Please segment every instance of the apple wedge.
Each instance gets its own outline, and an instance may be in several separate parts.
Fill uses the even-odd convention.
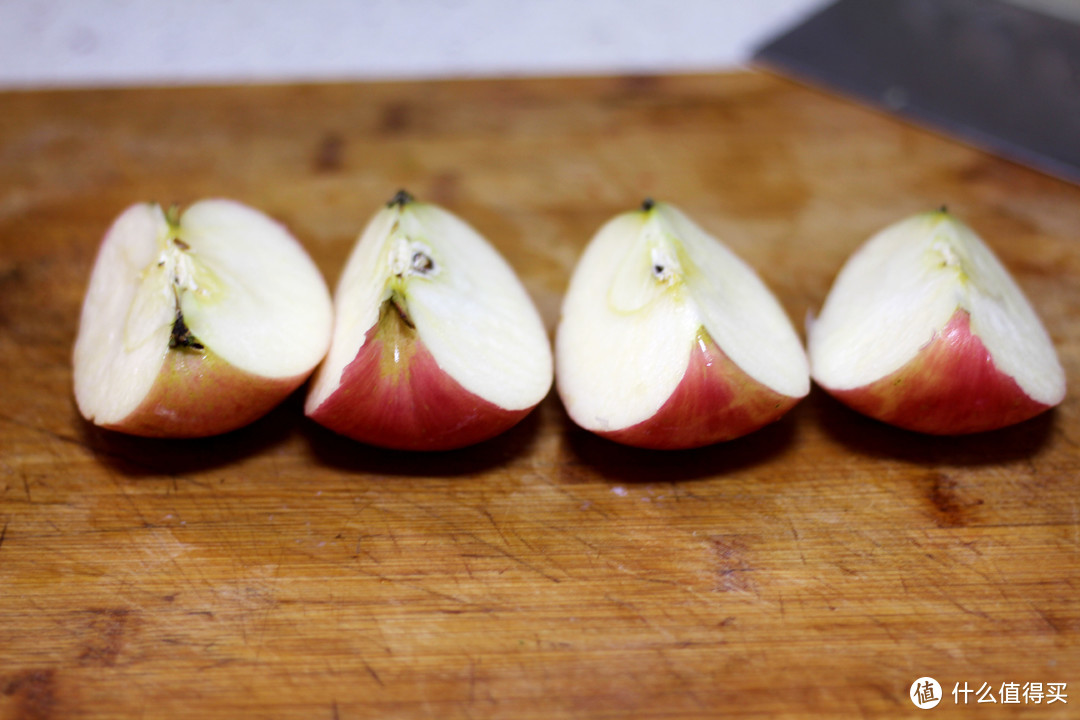
[[[556,341],[557,389],[569,415],[581,427],[620,443],[654,449],[693,448],[742,436],[780,418],[810,390],[807,360],[797,334],[782,307],[751,267],[671,205],[646,201],[639,211],[622,214],[607,223],[589,243],[572,276],[564,301]]]
[[[348,259],[335,294],[335,329],[329,354],[315,376],[306,403],[305,414],[332,431],[365,443],[391,449],[446,450],[472,445],[503,432],[524,418],[549,392],[554,374],[550,343],[539,314],[511,267],[481,235],[454,215],[434,205],[418,202],[402,191],[372,218]]]
[[[328,289],[319,271],[299,243],[281,225],[257,211],[234,201],[215,199],[197,202],[181,214],[174,209],[166,213],[156,204],[135,204],[120,215],[108,231],[99,250],[85,297],[74,352],[74,391],[79,410],[86,419],[105,428],[136,435],[163,437],[201,437],[227,432],[252,422],[270,410],[306,380],[328,349],[332,323],[332,309]]]
[[[1024,294],[996,256],[970,228],[943,210],[920,214],[890,226],[872,237],[849,258],[837,277],[818,318],[807,325],[812,378],[829,393],[858,412],[899,427],[930,434],[949,435],[989,431],[1026,420],[1062,402],[1065,394],[1065,376],[1048,334]]]

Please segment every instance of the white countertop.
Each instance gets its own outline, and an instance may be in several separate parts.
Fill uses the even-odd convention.
[[[823,0],[622,0],[539,0],[527,3],[508,0],[309,0],[303,3],[284,0],[190,0],[180,3],[134,0],[0,0],[0,88],[255,82],[315,80],[719,71],[744,64],[757,45],[824,5]]]

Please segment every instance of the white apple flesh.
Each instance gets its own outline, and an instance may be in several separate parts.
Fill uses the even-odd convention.
[[[855,252],[841,270],[817,319],[808,324],[808,340],[813,380],[854,410],[892,425],[929,434],[952,435],[992,430],[1026,420],[1060,403],[1065,396],[1065,376],[1047,332],[1016,282],[986,244],[967,226],[943,210],[917,215],[882,230]]]
[[[306,415],[327,428],[358,441],[386,448],[414,450],[450,450],[480,442],[503,432],[524,418],[549,392],[554,374],[550,343],[539,314],[511,267],[481,235],[454,215],[436,206],[418,202],[402,191],[373,217],[348,259],[335,295],[335,327],[330,352],[314,378],[305,407]]]
[[[671,205],[646,201],[641,210],[620,215],[606,224],[589,243],[572,276],[564,302],[556,342],[557,387],[569,415],[579,426],[622,444],[655,449],[693,448],[742,436],[780,418],[810,390],[807,360],[797,334],[780,304],[750,266]]]
[[[284,227],[259,212],[234,201],[214,199],[195,203],[182,214],[166,214],[157,204],[136,204],[121,214],[108,231],[99,250],[84,301],[74,352],[74,391],[79,410],[87,420],[106,428],[137,435],[161,437],[200,437],[224,433],[255,421],[284,399],[308,377],[328,349],[332,320],[330,296],[322,276],[303,248]]]

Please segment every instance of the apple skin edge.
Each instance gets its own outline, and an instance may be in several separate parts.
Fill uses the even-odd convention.
[[[457,449],[478,443],[502,433],[522,420],[533,408],[507,410],[485,400],[467,390],[440,368],[424,344],[387,303],[377,324],[369,330],[355,359],[344,368],[338,388],[316,408],[307,413],[312,420],[339,434],[364,443],[389,449],[438,451]]]
[[[102,426],[108,429],[145,437],[194,438],[213,436],[234,430],[254,422],[280,403],[306,380],[309,373],[289,378],[265,378],[235,368],[208,349],[194,350],[178,348],[168,350],[161,369],[149,393],[138,408],[120,422]]]
[[[1033,400],[1027,396],[1013,378],[999,371],[981,340],[971,331],[969,313],[959,308],[940,332],[905,366],[866,386],[847,390],[824,389],[834,397],[854,410],[883,422],[905,429],[933,435],[961,435],[998,429],[1030,419],[1052,407]]]
[[[686,372],[676,389],[654,416],[635,425],[617,431],[597,431],[601,436],[618,443],[641,448],[670,450],[691,449],[738,438],[778,420],[802,399],[779,394],[751,378],[728,358],[702,328],[696,338]]]

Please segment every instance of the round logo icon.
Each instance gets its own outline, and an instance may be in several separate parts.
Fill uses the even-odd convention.
[[[924,709],[930,709],[938,705],[942,698],[942,689],[940,684],[932,677],[920,677],[911,684],[909,696],[917,708]]]

